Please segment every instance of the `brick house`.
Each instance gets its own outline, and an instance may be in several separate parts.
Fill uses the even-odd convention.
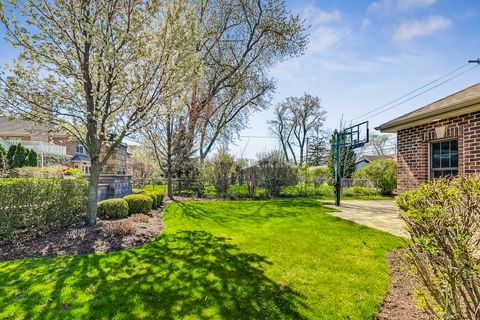
[[[30,121],[15,119],[10,119],[6,117],[0,116],[0,136],[1,142],[9,144],[15,144],[20,143],[28,148],[34,149],[38,154],[47,153],[58,154],[66,157],[70,166],[80,169],[85,173],[87,178],[90,172],[90,158],[87,154],[84,146],[70,136],[64,133],[54,132],[47,127]],[[126,144],[120,144],[113,153],[102,170],[100,177],[99,190],[99,200],[115,197],[121,197],[127,194],[131,193],[131,176],[127,174],[127,163],[128,153]],[[104,147],[101,152],[104,154],[108,151],[108,147]]]
[[[397,142],[398,184],[397,191],[400,193],[416,187],[430,179],[443,176],[462,175],[480,172],[480,83],[479,83],[383,124],[376,128],[382,132],[397,133]]]

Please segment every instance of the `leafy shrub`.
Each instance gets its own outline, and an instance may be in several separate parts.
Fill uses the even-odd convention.
[[[220,150],[219,152],[211,161],[209,173],[209,178],[211,179],[217,193],[221,195],[226,195],[228,191],[229,187],[231,183],[231,176],[234,172],[235,166],[235,161],[234,157],[223,150]]]
[[[445,178],[434,180],[418,188],[402,194],[397,200],[397,204],[404,212],[402,217],[406,223],[411,240],[407,249],[407,259],[412,265],[412,269],[425,289],[420,288],[419,293],[422,303],[431,314],[440,319],[478,319],[478,308],[480,301],[480,175],[465,177],[457,177],[451,180]]]
[[[369,187],[373,188],[375,187],[368,176],[364,166],[363,168],[358,169],[353,173],[352,178],[352,185],[354,186],[365,187]]]
[[[230,185],[228,189],[228,194],[231,196],[239,198],[248,198],[250,194],[249,193],[248,186],[246,185],[242,185],[237,184],[233,185]]]
[[[160,193],[152,191],[147,191],[143,193],[143,194],[152,198],[152,208],[155,209],[159,207],[161,203],[159,201],[160,199],[158,198],[162,195]]]
[[[44,232],[56,230],[79,223],[84,222],[86,213],[87,193],[87,189],[88,181],[81,179],[72,180],[60,179],[11,178],[7,179],[0,179],[0,242],[7,242],[15,239],[17,234],[21,233],[27,236],[35,236]]]
[[[98,202],[97,207],[97,214],[98,218],[105,220],[126,218],[128,216],[129,210],[128,204],[126,200],[119,198],[112,198],[114,199],[109,199]]]
[[[354,186],[350,188],[346,188],[342,189],[342,192],[343,196],[373,196],[378,195],[378,191],[374,189],[370,188],[357,186]]]
[[[371,162],[361,169],[357,170],[354,177],[354,181],[357,180],[356,186],[360,179],[366,179],[371,182],[374,187],[383,195],[391,195],[396,188],[397,184],[397,165],[396,161],[392,160],[377,160]]]
[[[132,190],[132,194],[142,194],[144,193],[144,189],[134,188]]]
[[[181,196],[191,196],[195,195],[196,192],[194,190],[186,189],[183,189],[179,190],[175,193]]]
[[[68,166],[70,161],[70,156],[64,155],[54,154],[48,153],[44,153],[43,156],[43,165],[46,166]]]
[[[17,176],[21,178],[43,178],[48,179],[57,178],[59,179],[63,177],[62,171],[64,168],[60,166],[47,166],[43,167],[27,167],[19,168],[15,169]]]
[[[257,163],[258,168],[262,185],[266,190],[270,197],[276,197],[280,195],[281,188],[284,186],[295,185],[297,180],[295,169],[286,161],[282,152],[278,151],[272,151],[272,152],[261,154]]]
[[[152,209],[153,201],[151,197],[149,196],[138,194],[134,194],[132,195],[128,195],[123,198],[127,201],[129,209],[129,215],[140,213],[149,213]]]
[[[81,169],[69,167],[62,169],[63,176],[73,176],[79,178],[84,175],[84,173]]]

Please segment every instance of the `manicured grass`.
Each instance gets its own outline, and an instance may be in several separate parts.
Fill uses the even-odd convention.
[[[325,214],[326,209],[316,200],[276,200],[272,201],[230,201],[173,203],[165,212],[166,231],[152,243],[133,250],[73,257],[30,259],[0,263],[0,318],[31,319],[290,319],[370,319],[377,309],[388,288],[389,274],[384,256],[386,252],[402,244],[402,239]]]
[[[154,191],[163,192],[161,193],[166,194],[167,190],[167,186],[165,185],[161,185],[155,184],[157,185],[145,185],[143,188],[143,190],[148,191]]]

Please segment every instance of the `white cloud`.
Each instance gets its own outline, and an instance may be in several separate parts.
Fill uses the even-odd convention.
[[[367,28],[371,26],[371,20],[369,18],[365,18],[364,20],[363,18],[362,24],[362,28]]]
[[[310,33],[308,51],[314,54],[322,54],[339,45],[349,38],[351,31],[347,26],[341,24],[342,20],[342,15],[339,9],[331,11],[325,11],[315,6],[311,5],[303,10],[302,16],[306,19],[306,23],[310,26],[309,33]]]
[[[303,16],[311,25],[315,25],[326,24],[333,22],[337,22],[342,19],[342,15],[339,9],[330,12],[328,11],[324,11],[317,7],[313,5],[309,5],[303,9]]]
[[[422,20],[404,22],[397,26],[394,32],[394,39],[400,41],[407,41],[417,37],[421,37],[429,35],[437,31],[449,28],[452,24],[451,20],[445,17],[441,16],[430,16]]]
[[[381,13],[394,12],[405,11],[413,9],[430,7],[435,4],[436,0],[379,0],[371,3],[368,7],[367,11],[374,13]]]

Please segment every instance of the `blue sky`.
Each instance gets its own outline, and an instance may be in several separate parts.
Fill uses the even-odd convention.
[[[342,115],[347,122],[360,115],[384,104],[441,76],[472,59],[480,57],[480,0],[438,0],[312,1],[286,1],[290,11],[304,17],[309,28],[310,42],[304,55],[276,66],[272,71],[272,76],[277,79],[277,89],[273,97],[272,106],[288,96],[299,96],[306,92],[320,97],[327,114],[326,127],[337,128]],[[480,81],[480,71],[479,67],[423,95],[378,116],[368,118],[371,128],[384,122],[455,92]],[[242,138],[229,147],[233,153],[253,159],[257,153],[275,148],[277,143],[272,138]],[[266,122],[272,117],[271,110],[251,116],[250,128],[241,132],[241,136],[270,136]],[[17,54],[1,37],[0,42],[0,64],[10,61]]]
[[[480,1],[438,0],[316,1],[298,1],[287,1],[290,10],[303,16],[309,25],[310,43],[305,55],[276,66],[271,73],[277,80],[277,86],[272,105],[289,96],[297,96],[307,92],[320,97],[327,114],[326,126],[330,128],[338,127],[342,115],[347,122],[358,116],[382,105],[442,76],[472,59],[480,57]],[[432,102],[480,81],[480,66],[443,85],[404,104],[377,116],[368,118],[371,128],[403,114]],[[256,153],[274,148],[276,140],[265,138],[243,138],[231,146],[231,152],[254,159]],[[242,132],[242,136],[270,136],[266,121],[271,118],[271,111],[265,111],[252,117],[249,129]]]

